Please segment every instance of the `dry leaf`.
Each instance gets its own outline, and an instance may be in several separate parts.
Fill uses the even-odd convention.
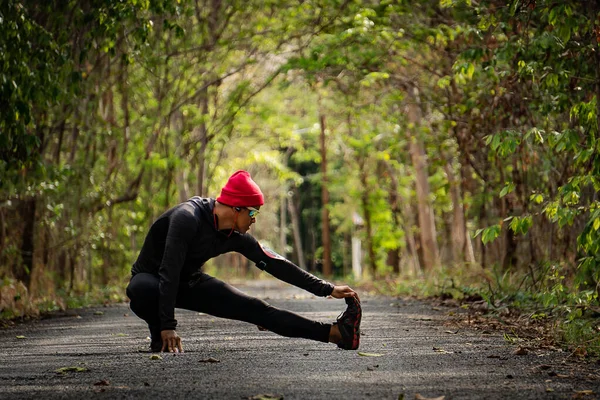
[[[218,363],[221,361],[215,358],[211,357],[207,359],[198,360],[200,361],[198,362],[205,363]]]
[[[284,398],[284,396],[282,395],[270,394],[259,394],[248,398],[248,400],[283,400]]]
[[[25,339],[26,337],[27,336],[19,335],[15,337],[18,339]]]
[[[97,311],[93,313],[95,314],[93,315],[101,315],[105,314],[101,311]]]
[[[445,400],[445,396],[434,397],[434,398],[425,397],[417,393],[416,395],[415,393],[415,400]]]
[[[592,390],[582,390],[580,391],[576,391],[574,392],[578,395],[584,395],[582,396],[589,395],[593,395],[594,393],[594,391]]]
[[[517,355],[526,355],[530,352],[528,350],[522,347],[519,347],[518,349],[514,351],[514,354]]]
[[[586,349],[582,347],[578,347],[573,353],[575,355],[580,357],[584,357],[587,356],[587,351]]]
[[[151,360],[161,360],[163,359],[160,355],[156,354],[152,354],[149,358]]]
[[[88,368],[82,367],[77,367],[73,366],[71,367],[63,367],[56,370],[55,371],[55,372],[63,374],[65,374],[68,372],[88,372],[89,370]]]
[[[445,354],[451,354],[454,352],[444,350],[444,349],[433,347],[433,350],[438,353]]]
[[[357,352],[359,356],[372,357],[378,357],[383,356],[383,354],[377,353]]]

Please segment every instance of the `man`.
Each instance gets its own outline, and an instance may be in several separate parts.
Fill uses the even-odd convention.
[[[181,308],[251,323],[283,336],[304,338],[333,343],[344,349],[355,349],[359,347],[360,333],[361,309],[358,295],[348,286],[337,286],[315,277],[269,249],[262,246],[247,232],[255,221],[264,200],[261,190],[247,171],[237,171],[228,180],[217,199],[195,197],[167,211],[153,223],[138,257],[132,268],[132,277],[127,289],[131,310],[148,323],[151,337],[151,351],[183,352],[182,341],[175,331],[177,322],[174,316],[174,308]],[[250,297],[232,286],[202,272],[201,267],[208,260],[218,255],[232,251],[240,253],[277,278],[306,290],[318,296],[331,296],[339,299],[344,298],[348,305],[346,310],[332,325],[310,320],[289,311],[278,309],[257,298]]]

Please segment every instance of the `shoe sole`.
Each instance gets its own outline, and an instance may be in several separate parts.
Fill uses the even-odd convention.
[[[356,306],[358,310],[357,317],[354,324],[353,329],[353,335],[352,350],[356,350],[359,346],[360,340],[360,326],[362,314],[362,309],[359,301],[355,298],[354,301]]]
[[[356,318],[352,327],[352,344],[348,350],[356,350],[360,344],[360,323],[362,315],[362,308],[359,301],[354,297],[352,299],[357,309]]]

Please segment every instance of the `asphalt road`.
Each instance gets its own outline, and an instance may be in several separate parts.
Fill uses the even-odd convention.
[[[184,339],[185,354],[162,354],[162,359],[151,359],[151,355],[139,350],[148,346],[146,326],[124,305],[74,310],[46,319],[24,323],[0,331],[0,399],[180,399],[246,399],[268,394],[284,399],[395,399],[414,399],[418,394],[426,398],[465,399],[598,399],[600,384],[593,365],[583,364],[564,352],[532,349],[525,355],[514,354],[515,346],[506,342],[501,333],[477,331],[454,326],[449,315],[457,311],[421,301],[367,296],[362,294],[363,314],[361,348],[357,351],[343,351],[334,345],[276,336],[245,323],[220,319],[207,315],[177,310],[178,332]],[[270,280],[239,285],[242,290],[265,299],[275,306],[288,309],[317,320],[332,321],[346,308],[342,300],[318,298],[292,287]],[[377,357],[362,354],[375,353]]]

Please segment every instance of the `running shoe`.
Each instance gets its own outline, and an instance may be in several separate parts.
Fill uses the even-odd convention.
[[[348,305],[346,311],[339,316],[334,324],[337,324],[342,337],[342,342],[338,343],[338,347],[348,350],[354,350],[359,347],[360,337],[360,325],[362,312],[359,300],[355,297],[348,297],[344,299]]]

